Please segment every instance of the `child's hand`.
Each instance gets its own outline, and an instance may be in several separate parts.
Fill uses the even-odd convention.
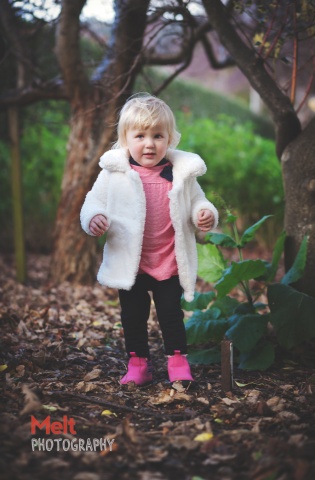
[[[96,236],[100,236],[102,235],[108,230],[109,226],[106,217],[102,215],[97,215],[92,218],[92,219],[89,225],[89,228],[92,233]]]
[[[198,214],[198,223],[197,225],[200,230],[206,232],[210,230],[213,227],[215,219],[212,211],[206,209],[204,210],[200,210]]]

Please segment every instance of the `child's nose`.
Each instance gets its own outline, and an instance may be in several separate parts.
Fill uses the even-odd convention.
[[[146,146],[149,147],[154,147],[154,141],[152,137],[147,137],[146,140]]]

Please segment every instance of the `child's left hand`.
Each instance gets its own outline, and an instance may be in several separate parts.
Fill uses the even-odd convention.
[[[208,231],[213,227],[215,219],[212,211],[205,209],[204,210],[200,210],[198,214],[198,221],[197,225],[200,230],[206,232]]]

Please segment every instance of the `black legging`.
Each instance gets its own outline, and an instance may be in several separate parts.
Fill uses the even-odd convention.
[[[173,355],[175,350],[180,350],[182,354],[187,353],[186,334],[183,321],[184,315],[181,309],[181,302],[182,288],[180,285],[178,276],[173,276],[167,280],[159,281],[147,274],[139,274],[134,285],[130,291],[124,290],[119,290],[119,295],[121,307],[121,320],[124,331],[126,351],[130,356],[130,352],[134,352],[140,357],[150,358],[148,342],[148,336],[147,323],[150,313],[151,298],[148,292],[152,290],[157,316],[161,329],[164,342],[165,355]]]

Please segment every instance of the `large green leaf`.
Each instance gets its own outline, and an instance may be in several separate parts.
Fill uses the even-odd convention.
[[[269,283],[273,281],[277,272],[279,263],[280,260],[284,249],[284,245],[286,236],[286,232],[284,231],[283,231],[280,236],[279,236],[275,245],[272,258],[272,262],[270,263],[266,261],[265,262],[266,270],[265,274],[258,280],[261,280]]]
[[[253,279],[258,277],[264,273],[266,268],[264,262],[261,260],[247,260],[240,262],[232,262],[231,266],[227,269],[225,271],[222,277],[215,285],[215,287],[218,293],[218,298],[221,298],[226,295],[235,287],[242,281]]]
[[[219,246],[226,247],[236,248],[238,245],[236,241],[231,237],[228,235],[221,233],[210,232],[205,236],[205,240],[209,242]]]
[[[267,215],[262,218],[256,223],[247,229],[246,229],[241,238],[239,245],[242,248],[254,238],[256,232],[260,227],[268,218],[272,217],[272,215]]]
[[[215,308],[211,308],[205,311],[196,310],[190,318],[185,324],[188,344],[198,344],[205,343],[211,340],[216,341],[220,341],[228,327],[228,319],[224,318],[220,318],[221,313],[219,309]]]
[[[270,310],[269,320],[274,327],[279,344],[285,348],[289,349],[315,336],[315,299],[307,295],[297,291],[288,285],[274,284],[269,286],[267,292]]]
[[[224,317],[229,317],[234,313],[235,309],[239,307],[240,303],[233,297],[228,296],[224,296],[224,297],[217,300],[212,304],[212,308],[218,308],[221,312],[221,316]]]
[[[291,284],[299,280],[303,276],[306,262],[307,254],[307,246],[308,238],[309,237],[305,236],[302,242],[297,255],[292,266],[282,279],[281,282],[282,284],[287,285]]]
[[[242,302],[244,303],[240,303],[235,310],[235,314],[242,315],[251,314],[255,314],[256,312],[255,306],[252,303],[248,302]]]
[[[203,245],[198,245],[198,254],[199,260],[198,275],[206,281],[210,283],[214,283],[218,281],[221,277],[226,267],[226,262],[221,252],[215,245],[209,244]]]
[[[267,331],[267,324],[268,322],[267,315],[251,314],[245,315],[239,315],[237,320],[235,320],[235,316],[233,316],[234,322],[232,326],[225,332],[226,337],[230,339],[235,347],[241,352],[248,352],[254,349],[257,343]]]
[[[208,292],[195,292],[193,301],[189,302],[187,302],[182,296],[181,304],[182,308],[187,311],[202,310],[206,309],[211,301],[216,297],[216,295],[214,291],[210,291]]]
[[[239,368],[246,370],[265,370],[273,364],[275,357],[275,351],[274,347],[268,340],[262,339],[259,343],[254,349],[249,352],[245,353],[241,353],[239,357]]]
[[[284,249],[284,245],[286,237],[286,233],[287,232],[283,231],[278,238],[274,248],[271,265],[271,269],[269,274],[268,281],[270,282],[274,280],[282,254]]]
[[[196,350],[189,350],[188,359],[190,364],[203,364],[205,365],[213,363],[220,363],[221,355],[220,346],[215,346],[213,347],[208,349]]]

